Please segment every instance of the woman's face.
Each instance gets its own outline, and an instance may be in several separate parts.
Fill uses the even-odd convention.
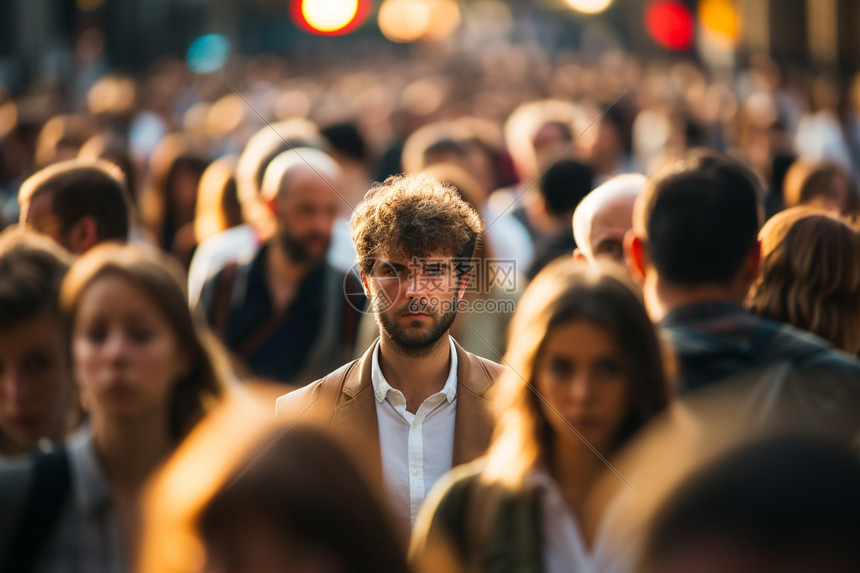
[[[94,417],[127,419],[166,415],[170,391],[174,382],[188,369],[188,361],[170,324],[161,310],[145,291],[127,279],[120,276],[105,276],[95,280],[85,289],[80,298],[72,335],[72,349],[76,378]]]
[[[543,398],[540,402],[543,413],[560,443],[584,446],[582,440],[570,427],[575,428],[578,433],[601,453],[608,453],[629,408],[629,377],[619,350],[611,336],[603,329],[583,320],[576,320],[551,328],[536,360],[534,376],[536,389]]]

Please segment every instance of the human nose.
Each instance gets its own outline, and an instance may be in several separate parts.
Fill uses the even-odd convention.
[[[586,373],[577,373],[569,387],[569,396],[571,400],[577,403],[588,403],[594,398],[594,383],[590,376]]]
[[[119,330],[113,330],[108,336],[103,346],[103,354],[108,361],[113,362],[121,362],[127,357],[129,342],[128,338],[124,333]]]

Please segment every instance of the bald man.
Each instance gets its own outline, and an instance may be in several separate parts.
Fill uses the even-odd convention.
[[[226,345],[246,362],[255,376],[296,385],[303,385],[346,363],[352,356],[359,315],[364,303],[360,283],[348,289],[349,278],[326,262],[326,254],[332,238],[333,226],[342,203],[337,190],[342,173],[334,160],[318,149],[298,148],[281,153],[270,162],[264,173],[260,197],[274,221],[274,236],[261,245],[250,262],[229,265],[205,283],[201,292],[200,303],[210,324]]]
[[[574,252],[574,259],[594,264],[600,258],[608,258],[622,264],[624,263],[623,243],[625,234],[631,229],[634,203],[646,184],[646,177],[639,174],[624,174],[612,178],[589,193],[578,205],[573,216],[573,230],[577,247]]]

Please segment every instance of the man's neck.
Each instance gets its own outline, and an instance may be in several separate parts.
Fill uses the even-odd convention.
[[[427,353],[420,356],[412,356],[402,353],[392,341],[383,334],[380,340],[379,363],[383,375],[390,386],[402,392],[406,399],[408,411],[415,413],[422,402],[444,388],[450,370],[451,360],[451,353],[448,333],[446,332]]]
[[[650,317],[656,324],[675,309],[693,304],[708,302],[725,302],[742,306],[746,290],[741,285],[732,283],[728,285],[699,285],[692,287],[679,286],[660,279],[656,274],[651,274],[646,281],[644,287],[644,296],[647,309]]]
[[[295,263],[277,240],[270,240],[268,249],[265,254],[264,279],[272,300],[273,307],[277,311],[283,310],[291,304],[297,293],[299,285],[307,275],[310,269],[308,265]]]

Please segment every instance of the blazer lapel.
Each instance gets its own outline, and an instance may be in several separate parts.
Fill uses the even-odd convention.
[[[356,368],[352,369],[345,380],[340,394],[337,399],[332,416],[332,422],[335,431],[349,448],[349,452],[359,464],[374,487],[382,484],[382,468],[378,422],[376,411],[376,405],[371,380],[372,355],[378,343],[378,339],[364,354]]]
[[[483,455],[490,442],[493,425],[492,417],[488,410],[489,404],[484,394],[493,384],[491,377],[478,358],[467,352],[455,341],[454,343],[458,357],[458,388],[454,435],[453,466],[469,462]]]

